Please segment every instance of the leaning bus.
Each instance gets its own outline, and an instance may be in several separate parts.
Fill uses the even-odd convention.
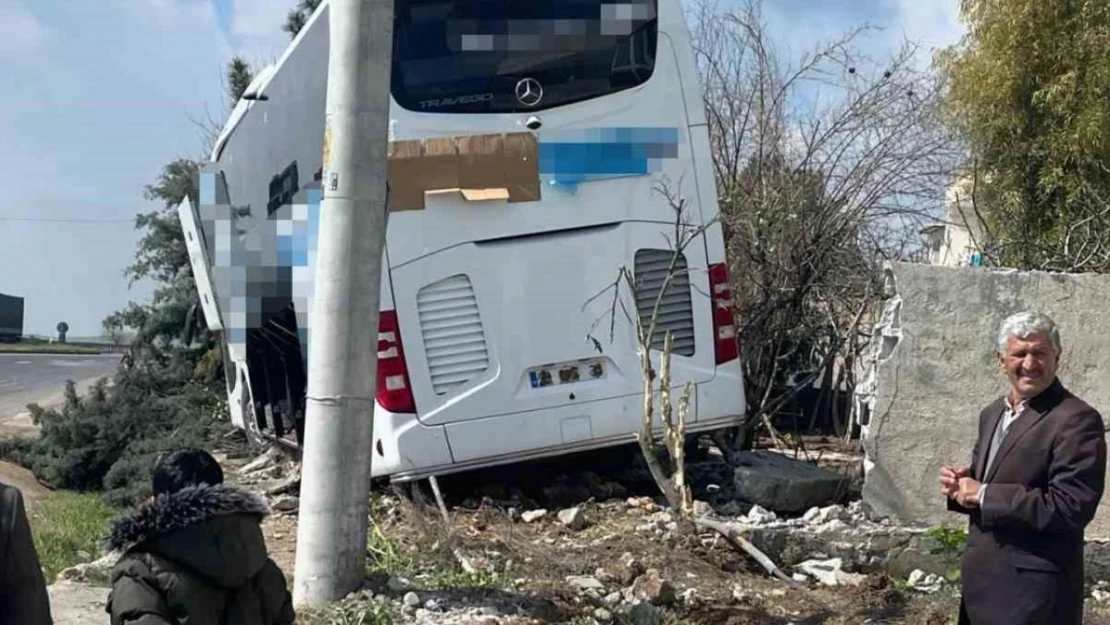
[[[635,326],[619,311],[611,338],[607,320],[613,297],[593,297],[612,285],[622,265],[636,277],[639,314],[649,314],[673,258],[678,269],[660,308],[658,337],[669,330],[674,338],[672,374],[676,387],[693,382],[687,431],[702,432],[742,424],[746,404],[732,314],[708,132],[689,33],[677,0],[396,0],[390,111],[389,215],[382,272],[377,391],[372,464],[374,476],[400,481],[632,442],[641,424],[642,394]],[[234,110],[213,151],[201,196],[234,214],[234,228],[190,210],[181,212],[210,327],[223,330],[228,344],[228,391],[234,423],[253,432],[296,439],[304,409],[308,309],[321,185],[325,124],[329,5],[323,2],[276,64],[260,72]],[[685,220],[700,232],[676,260],[670,242],[678,197],[687,207]],[[222,283],[211,275],[220,262],[244,264]],[[302,234],[305,245],[282,244],[293,229]],[[215,229],[233,241],[217,245]]]

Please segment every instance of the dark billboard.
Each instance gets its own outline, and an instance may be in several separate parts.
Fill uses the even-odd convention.
[[[0,341],[17,341],[23,336],[24,312],[24,298],[0,294]]]

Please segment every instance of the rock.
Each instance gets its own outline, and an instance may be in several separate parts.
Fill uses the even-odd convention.
[[[668,605],[674,603],[676,599],[676,592],[674,586],[668,581],[662,578],[658,570],[651,569],[635,580],[632,586],[632,593],[634,597],[658,606]]]
[[[57,580],[61,580],[102,585],[110,583],[112,570],[121,554],[113,552],[107,554],[93,562],[82,563],[64,570],[58,574]]]
[[[849,479],[844,476],[801,461],[791,459],[777,453],[766,451],[745,451],[733,454],[732,459],[734,466],[734,484],[738,497],[774,511],[792,513],[805,511],[812,507],[829,504],[849,489]]]
[[[407,607],[412,608],[416,608],[421,605],[421,602],[418,595],[414,592],[410,591],[404,595],[403,600],[403,604]]]
[[[593,614],[594,618],[600,621],[604,622],[611,621],[613,617],[612,613],[608,610],[604,608],[597,608]]]
[[[928,574],[919,569],[915,569],[909,576],[907,583],[909,587],[916,591],[926,593],[933,593],[939,591],[945,581],[935,574]]]
[[[581,591],[594,590],[600,590],[604,589],[604,584],[596,578],[587,576],[571,576],[566,578],[567,583],[574,588]]]
[[[709,503],[699,500],[693,502],[693,512],[696,517],[706,516],[712,514],[713,510]]]
[[[794,581],[803,583],[809,581],[809,577],[803,574],[799,573],[795,573],[791,576]]]
[[[842,568],[843,564],[841,558],[834,558],[826,560],[809,560],[796,565],[795,568],[825,585],[833,586],[844,585],[858,585],[865,580],[867,576],[845,572]]]
[[[405,578],[393,575],[395,576],[390,576],[387,582],[387,588],[391,591],[397,593],[407,591],[411,586],[411,582]]]
[[[817,507],[810,508],[802,518],[804,523],[810,525],[820,525],[824,526],[835,522],[848,523],[853,521],[853,515],[846,508],[836,505],[821,508]]]
[[[579,531],[585,528],[587,524],[584,511],[578,507],[561,510],[558,514],[558,520],[564,526],[574,531]]]
[[[748,605],[752,604],[753,600],[752,596],[740,587],[738,585],[732,589],[732,599],[738,603]]]
[[[299,497],[289,496],[278,497],[271,505],[271,508],[275,511],[282,513],[296,513],[299,509]]]
[[[872,510],[871,506],[861,500],[857,500],[849,503],[847,510],[850,515],[854,518],[863,521],[868,521],[875,520],[876,516]]]
[[[697,603],[697,590],[694,588],[689,588],[678,595],[682,603],[687,607],[694,607]]]
[[[615,607],[620,604],[623,599],[622,595],[620,591],[616,591],[605,596],[602,600],[603,603],[610,608]]]
[[[530,510],[522,513],[521,518],[524,523],[532,523],[545,517],[549,512],[545,509],[539,509],[537,510]]]
[[[436,612],[442,610],[443,604],[442,600],[433,598],[427,600],[424,604],[425,609],[431,612]]]
[[[813,528],[814,531],[818,533],[829,533],[842,532],[850,529],[850,526],[844,522],[838,519],[834,519],[818,525]]]
[[[774,522],[778,519],[775,513],[765,509],[757,504],[752,507],[748,512],[745,518],[750,523],[760,525]]]
[[[617,581],[623,586],[627,586],[633,583],[639,576],[644,574],[645,568],[633,554],[626,552],[616,562],[612,562],[603,567],[606,575]]]
[[[740,502],[734,501],[727,501],[724,503],[719,505],[716,510],[721,516],[733,518],[743,516],[746,511],[744,506]]]
[[[1095,601],[1100,602],[1106,602],[1110,597],[1110,592],[1105,590],[1096,588],[1092,591],[1091,596]]]
[[[628,615],[628,621],[629,625],[663,625],[665,621],[665,615],[656,607],[648,603],[642,603],[632,607]]]

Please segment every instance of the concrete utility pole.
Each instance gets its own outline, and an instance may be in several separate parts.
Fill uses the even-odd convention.
[[[365,576],[377,355],[381,265],[386,227],[387,138],[392,50],[393,0],[331,0],[326,129],[324,145],[323,185],[308,371],[306,416],[294,592],[296,605],[324,603],[339,600],[359,586]]]

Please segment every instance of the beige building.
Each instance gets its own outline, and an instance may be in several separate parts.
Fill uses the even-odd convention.
[[[971,200],[972,180],[967,176],[956,179],[947,189],[945,204],[945,217],[943,221],[931,224],[922,229],[921,233],[924,238],[930,264],[953,267],[982,265],[982,257],[980,251],[984,229],[974,210]]]

